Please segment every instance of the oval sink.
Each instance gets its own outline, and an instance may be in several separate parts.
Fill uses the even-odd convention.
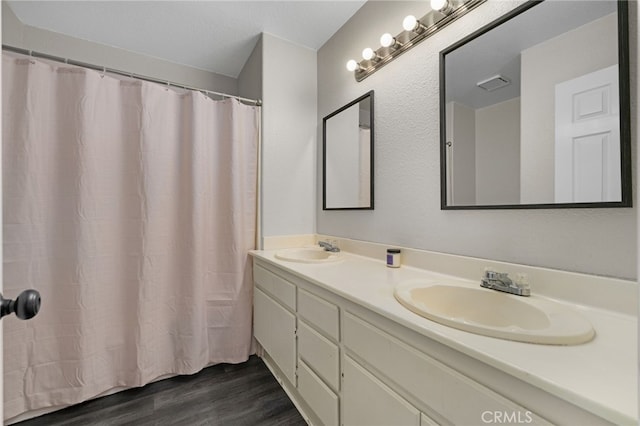
[[[395,288],[394,295],[403,306],[415,313],[433,321],[455,328],[477,334],[509,340],[540,344],[573,345],[588,342],[594,337],[595,333],[589,321],[576,311],[553,302],[530,297],[521,297],[482,288],[477,288],[461,285],[422,280],[411,280],[400,284]]]
[[[281,250],[275,253],[275,257],[278,259],[288,261],[304,263],[324,263],[338,261],[341,257],[339,252],[330,252],[320,248],[292,248]]]

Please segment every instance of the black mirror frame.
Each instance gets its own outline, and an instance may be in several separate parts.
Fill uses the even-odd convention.
[[[323,118],[322,135],[323,139],[322,154],[322,180],[323,186],[322,190],[323,206],[323,210],[374,210],[374,141],[375,137],[374,126],[374,90],[372,90],[352,101]],[[327,207],[326,202],[326,151],[327,147],[326,134],[326,120],[370,97],[370,204],[366,207]]]
[[[632,183],[631,125],[629,63],[629,28],[628,5],[626,0],[617,0],[618,20],[618,34],[620,125],[621,183],[622,200],[614,202],[558,203],[487,205],[463,205],[457,206],[447,205],[446,166],[446,129],[445,56],[452,51],[546,0],[529,0],[496,20],[488,24],[440,52],[440,160],[441,194],[441,210],[475,210],[498,209],[545,209],[568,208],[597,208],[632,207],[633,202]]]

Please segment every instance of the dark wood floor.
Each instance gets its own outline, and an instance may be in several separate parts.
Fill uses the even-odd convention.
[[[192,376],[179,376],[93,400],[52,413],[15,424],[21,426],[100,426],[127,425],[134,426],[213,425],[246,426],[263,425],[306,425],[300,414],[260,358],[253,356],[247,362],[235,365],[221,364],[207,368]]]

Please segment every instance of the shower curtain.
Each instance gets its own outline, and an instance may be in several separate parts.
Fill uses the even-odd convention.
[[[192,374],[212,363],[245,361],[251,353],[251,321],[252,281],[248,251],[255,245],[259,107],[247,106],[233,100],[215,101],[198,92],[174,90],[168,87],[4,52],[2,73],[3,129],[4,296],[14,298],[23,288],[36,288],[44,300],[39,314],[29,322],[10,317],[4,319],[4,400],[5,419],[37,408],[75,404],[114,388],[140,386],[168,374]]]

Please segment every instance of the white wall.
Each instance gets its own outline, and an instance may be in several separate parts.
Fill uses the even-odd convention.
[[[520,204],[520,97],[502,102],[475,110],[476,160],[475,168],[476,172],[476,202],[480,205],[505,204]]]
[[[263,34],[263,72],[262,76],[263,94],[263,139],[262,172],[263,217],[262,222],[263,236],[271,236],[301,234],[310,234],[315,232],[316,148],[316,138],[318,125],[322,120],[316,121],[317,113],[317,93],[316,52],[268,34]]]
[[[474,109],[457,102],[449,102],[446,107],[447,115],[446,134],[450,136],[447,141],[452,143],[447,148],[448,193],[448,205],[476,205],[476,114]]]
[[[331,39],[318,51],[318,123],[324,115],[370,90],[375,90],[375,165],[376,205],[374,211],[323,211],[318,208],[317,229],[319,233],[357,239],[567,270],[629,278],[636,277],[636,208],[604,209],[573,209],[440,211],[439,117],[439,52],[461,38],[502,15],[516,6],[516,2],[489,0],[470,13],[399,57],[360,83],[345,68],[346,60],[357,57],[366,45],[377,46],[379,34],[386,31],[399,32],[407,5],[388,1],[370,1]],[[637,25],[636,2],[629,2],[632,40],[631,50],[632,70],[632,117],[638,117],[636,90],[637,48],[636,39]],[[634,127],[632,144],[635,153],[638,129]],[[416,8],[427,2],[414,2]]]
[[[521,198],[523,203],[554,203],[555,111],[555,85],[618,63],[618,52],[610,47],[617,45],[617,14],[611,14],[523,51],[521,57],[521,108],[522,118],[521,153],[522,157],[521,180]]]
[[[2,40],[4,44],[14,47],[31,50],[56,56],[133,73],[162,80],[166,80],[199,88],[230,94],[237,95],[237,79],[144,55],[102,44],[67,36],[62,34],[22,24],[11,10],[7,3],[2,1]]]
[[[262,43],[262,38],[260,38],[242,69],[238,77],[238,95],[250,99],[262,99],[263,95],[262,80],[262,69],[263,65],[262,52],[263,48]]]

